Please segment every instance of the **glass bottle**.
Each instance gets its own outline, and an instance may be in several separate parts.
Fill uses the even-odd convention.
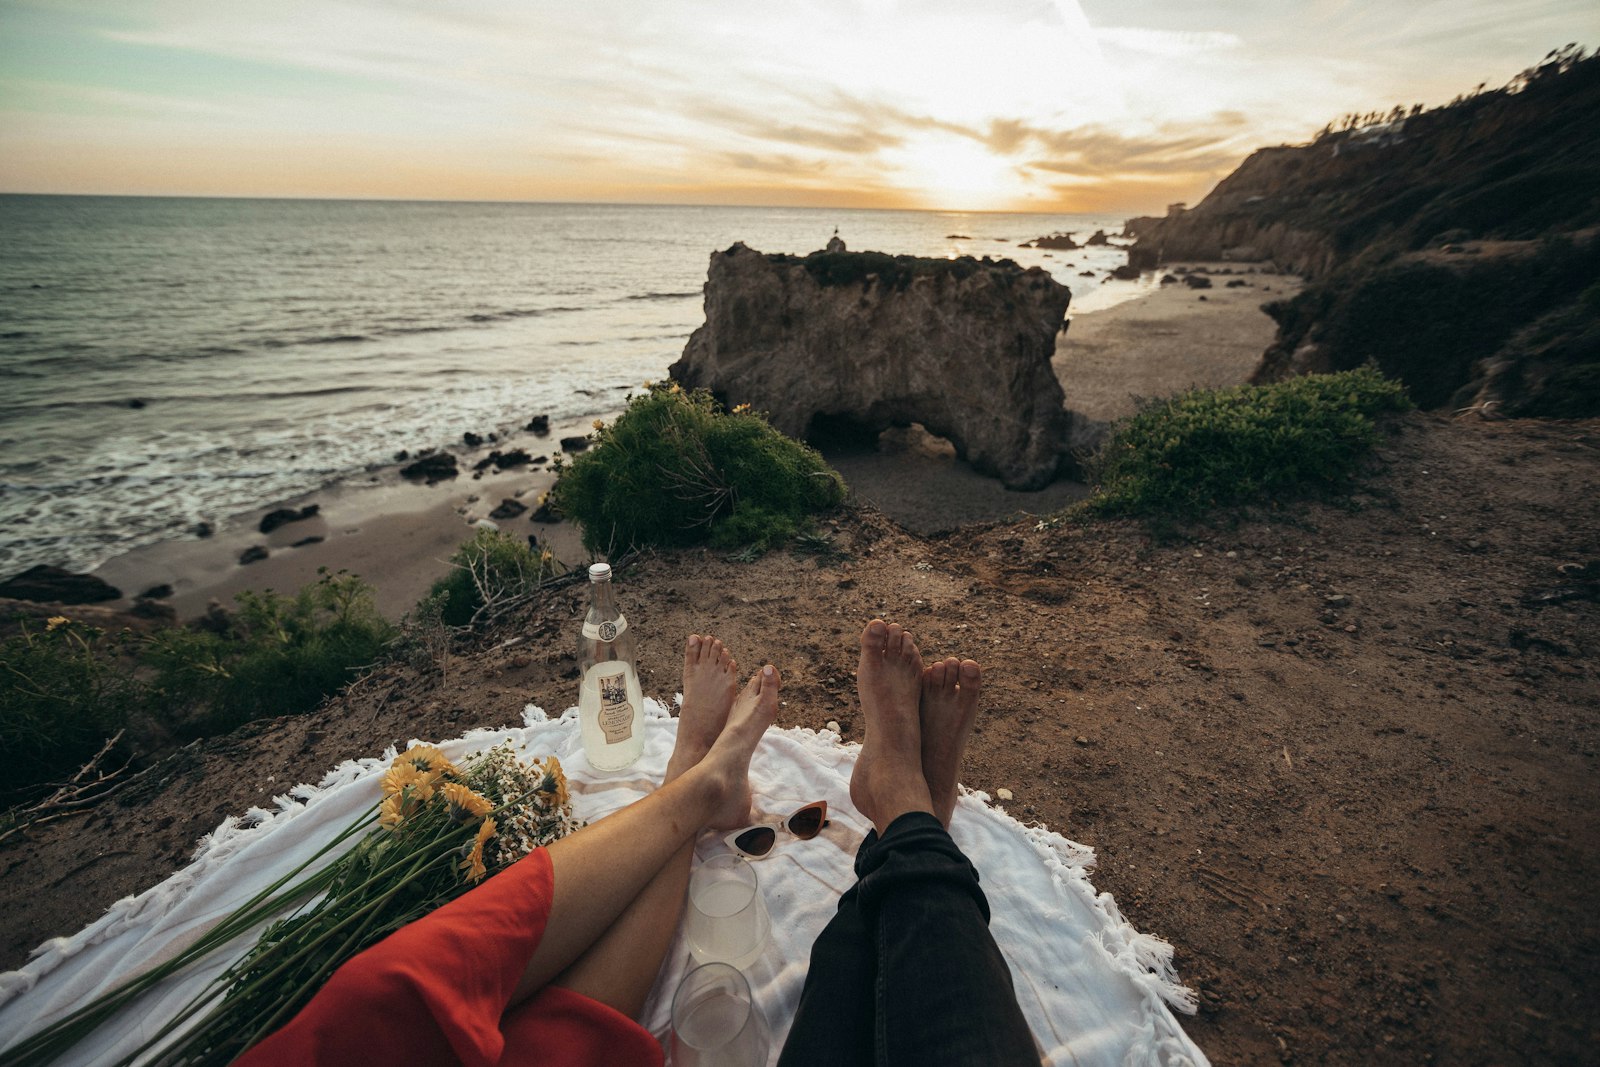
[[[599,563],[590,566],[591,601],[579,641],[578,658],[581,675],[579,706],[580,733],[586,757],[594,769],[606,771],[622,770],[636,761],[642,753],[644,742],[643,700],[636,667],[634,635],[615,602],[609,564]]]

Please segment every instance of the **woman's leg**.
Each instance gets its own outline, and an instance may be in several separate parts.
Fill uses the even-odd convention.
[[[551,983],[609,1005],[631,1018],[638,1018],[677,930],[682,913],[693,858],[693,836],[683,843],[608,929]],[[691,635],[686,646],[683,679],[684,698],[679,717],[676,744],[662,784],[670,784],[703,759],[724,727],[737,694],[737,666],[731,654],[715,637]]]
[[[734,701],[726,723],[703,758],[651,795],[547,847],[554,875],[554,894],[544,933],[512,998],[517,1003],[553,981],[596,944],[671,861],[675,864],[704,827],[737,827],[749,818],[748,764],[757,743],[776,715],[779,678],[770,664],[757,673]],[[585,973],[597,977],[601,960],[612,958],[609,951]],[[651,982],[660,961],[658,956],[649,967]],[[681,885],[673,908],[681,910]]]

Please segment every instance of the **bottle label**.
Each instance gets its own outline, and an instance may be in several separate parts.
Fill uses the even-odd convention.
[[[617,744],[631,739],[634,715],[634,709],[629,698],[627,682],[627,667],[619,664],[613,672],[597,675],[597,685],[600,698],[598,722],[607,744]]]
[[[586,621],[583,625],[582,632],[584,638],[608,642],[614,642],[627,628],[627,622],[625,616],[619,615],[615,621],[608,621],[598,624],[593,624]]]

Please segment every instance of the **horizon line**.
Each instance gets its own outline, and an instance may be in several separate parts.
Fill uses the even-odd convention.
[[[35,197],[242,201],[425,204],[470,204],[536,206],[600,206],[662,208],[713,208],[720,209],[877,212],[884,213],[898,212],[947,215],[1071,215],[1094,217],[1142,217],[1136,213],[1057,210],[1010,210],[900,207],[861,207],[842,205],[819,206],[776,203],[762,204],[742,204],[703,202],[533,199],[526,200],[470,198],[233,194],[52,192],[22,190],[0,190],[0,197]]]

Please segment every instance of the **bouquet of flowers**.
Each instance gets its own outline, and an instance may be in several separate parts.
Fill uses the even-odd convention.
[[[382,777],[383,798],[375,810],[379,826],[371,830],[372,808],[309,861],[244,904],[187,951],[133,979],[7,1051],[8,1063],[48,1064],[147,989],[275,915],[298,909],[268,926],[251,949],[121,1063],[144,1059],[173,1064],[224,1064],[289,1020],[316,993],[339,965],[392,932],[467,891],[487,875],[582,826],[572,815],[566,780],[556,757],[525,763],[506,742],[454,764],[436,747],[420,744],[398,755]],[[317,862],[344,847],[345,851],[329,865],[306,874]]]

